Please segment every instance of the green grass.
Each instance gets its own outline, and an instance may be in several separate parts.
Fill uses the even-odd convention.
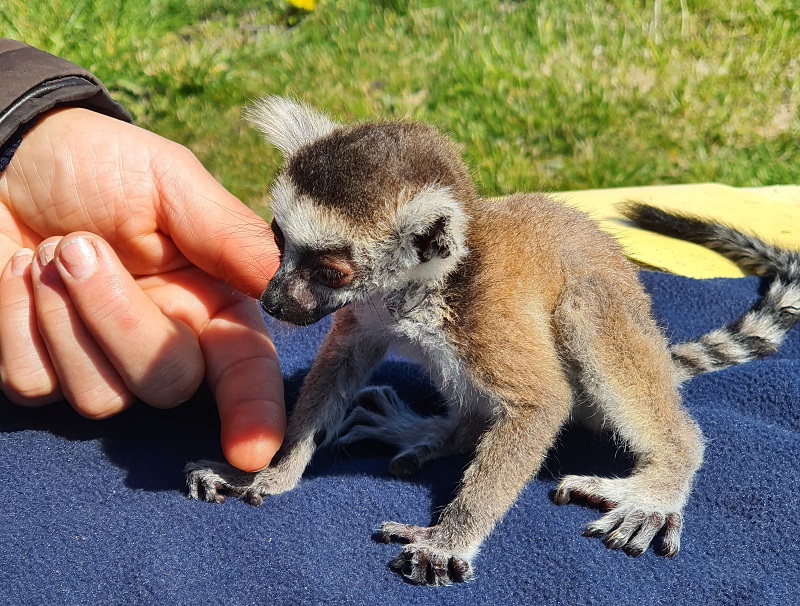
[[[551,0],[529,1],[323,0],[311,15],[296,13],[280,0],[4,0],[5,9],[0,16],[0,35],[17,38],[81,64],[96,73],[143,126],[189,146],[232,193],[257,208],[281,159],[241,121],[241,105],[265,93],[294,95],[346,121],[407,116],[434,123],[459,141],[484,193],[493,195],[518,190],[557,190],[686,182],[714,181],[741,186],[800,182],[800,5],[794,0]]]

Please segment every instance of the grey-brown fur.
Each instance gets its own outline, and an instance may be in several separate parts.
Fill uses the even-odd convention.
[[[585,531],[632,555],[640,555],[661,531],[665,555],[674,556],[679,548],[683,509],[704,450],[701,432],[682,407],[677,387],[684,377],[651,315],[648,297],[617,243],[583,215],[539,194],[518,194],[496,201],[480,200],[451,144],[429,127],[389,122],[342,128],[309,108],[278,99],[265,99],[250,116],[287,155],[287,167],[273,186],[273,212],[281,229],[282,265],[262,297],[263,306],[277,317],[305,324],[336,308],[335,324],[303,386],[276,464],[256,474],[246,475],[216,463],[189,464],[187,484],[193,497],[216,502],[234,494],[257,506],[265,495],[281,493],[296,486],[314,451],[316,438],[345,443],[368,437],[386,440],[399,450],[389,467],[395,475],[409,476],[428,460],[454,452],[474,453],[454,500],[441,512],[437,525],[425,528],[387,521],[380,527],[383,540],[407,543],[391,564],[412,583],[435,585],[470,579],[480,545],[536,473],[563,425],[570,417],[616,433],[637,459],[630,478],[566,476],[555,493],[557,503],[584,499],[610,510]],[[390,347],[426,368],[448,404],[447,415],[430,418],[417,416],[388,388],[364,388],[371,371]]]
[[[364,125],[340,129],[302,149],[288,160],[285,172],[298,191],[320,204],[340,212],[349,220],[361,225],[371,224],[386,211],[386,206],[396,203],[402,192],[415,192],[432,183],[451,188],[459,199],[476,197],[473,185],[464,167],[453,153],[453,146],[431,127],[423,124],[407,122],[389,122],[379,129]]]

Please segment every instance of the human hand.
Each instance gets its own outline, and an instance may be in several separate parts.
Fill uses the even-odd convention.
[[[205,377],[220,410],[222,447],[230,464],[252,472],[268,465],[281,442],[285,428],[282,379],[276,355],[256,302],[246,295],[258,295],[278,267],[278,255],[268,225],[217,183],[186,148],[137,127],[84,109],[71,108],[48,113],[24,139],[0,180],[0,288],[0,387],[12,402],[33,407],[65,398],[82,416],[101,419],[122,411],[137,398],[155,407],[172,407],[189,398]]]

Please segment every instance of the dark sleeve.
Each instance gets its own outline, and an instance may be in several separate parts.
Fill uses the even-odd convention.
[[[124,121],[131,122],[129,113],[112,99],[102,83],[89,72],[69,62],[16,41],[7,39],[0,39],[0,170],[4,169],[3,158],[10,157],[30,123],[43,113],[60,106],[84,107]]]

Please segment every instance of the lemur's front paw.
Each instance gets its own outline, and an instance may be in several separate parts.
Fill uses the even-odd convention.
[[[227,497],[241,497],[252,483],[254,474],[246,474],[226,464],[212,461],[203,460],[196,462],[188,463],[184,470],[187,474],[186,483],[191,497],[197,500],[210,502],[223,503]]]
[[[390,566],[410,582],[422,585],[445,586],[455,582],[462,582],[471,580],[473,576],[472,567],[468,559],[462,555],[454,553],[438,545],[435,539],[435,528],[422,527],[389,522],[381,525],[377,538],[384,543],[395,542],[408,543],[399,555],[390,562]]]
[[[281,494],[295,487],[298,479],[290,478],[277,468],[267,468],[254,474],[242,472],[224,463],[209,461],[200,461],[196,463],[189,463],[185,468],[187,475],[186,483],[191,497],[208,502],[224,503],[226,497],[236,497],[253,506],[261,506],[264,496]]]
[[[628,555],[635,557],[641,556],[657,536],[662,537],[658,552],[672,559],[680,550],[680,537],[682,525],[682,517],[679,508],[659,505],[648,500],[646,493],[634,486],[632,479],[610,479],[582,476],[565,476],[554,495],[555,502],[560,505],[573,501],[583,502],[608,509],[608,514],[588,525],[583,536],[600,538],[609,549],[622,549]]]

